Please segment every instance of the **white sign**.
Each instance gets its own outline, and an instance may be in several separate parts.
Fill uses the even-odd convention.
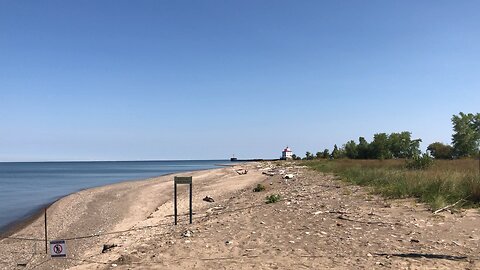
[[[64,240],[59,240],[55,241],[51,241],[50,243],[50,247],[51,257],[66,257],[66,244]]]

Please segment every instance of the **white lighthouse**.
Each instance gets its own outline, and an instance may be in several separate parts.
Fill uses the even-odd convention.
[[[293,152],[291,150],[288,146],[282,151],[282,154],[281,159],[284,160],[292,159]]]

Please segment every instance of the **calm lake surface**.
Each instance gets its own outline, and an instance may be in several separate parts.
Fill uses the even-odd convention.
[[[225,160],[203,160],[201,161],[131,161],[109,162],[18,162],[0,163],[0,231],[12,223],[26,218],[42,207],[66,195],[83,189],[115,183],[130,180],[139,180],[172,173],[218,168],[218,164],[231,163]]]

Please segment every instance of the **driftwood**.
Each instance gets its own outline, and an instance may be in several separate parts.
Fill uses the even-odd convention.
[[[438,214],[439,213],[455,206],[459,203],[463,201],[465,201],[465,199],[460,199],[460,200],[454,203],[441,208],[435,211],[434,210],[434,214]]]
[[[207,214],[216,213],[222,213],[219,211],[226,209],[226,207],[221,206],[218,206],[210,208],[206,211]]]
[[[112,249],[113,248],[118,246],[115,244],[104,244],[103,246],[102,253],[105,253]]]
[[[459,256],[449,255],[439,254],[419,253],[396,253],[398,254],[392,253],[391,254],[385,253],[376,253],[373,255],[391,257],[412,258],[416,258],[435,259],[440,259],[457,261],[469,259],[468,258],[467,256]]]
[[[207,195],[204,199],[203,197],[203,201],[210,202],[215,202],[215,201],[212,197],[208,196]]]
[[[342,215],[341,215],[337,217],[339,219],[348,221],[360,223],[374,225],[388,225],[401,226],[403,225],[399,222],[392,223],[388,222],[378,221],[367,221],[351,219]]]
[[[242,175],[249,173],[248,172],[248,170],[244,169],[238,169],[236,170],[237,174]]]

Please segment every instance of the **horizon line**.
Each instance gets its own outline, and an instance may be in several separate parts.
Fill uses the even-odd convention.
[[[32,161],[0,161],[0,163],[45,163],[49,162],[54,163],[54,162],[58,163],[65,162],[140,162],[161,161],[229,161],[229,159],[135,159],[133,160],[52,160],[38,161],[40,160]]]

